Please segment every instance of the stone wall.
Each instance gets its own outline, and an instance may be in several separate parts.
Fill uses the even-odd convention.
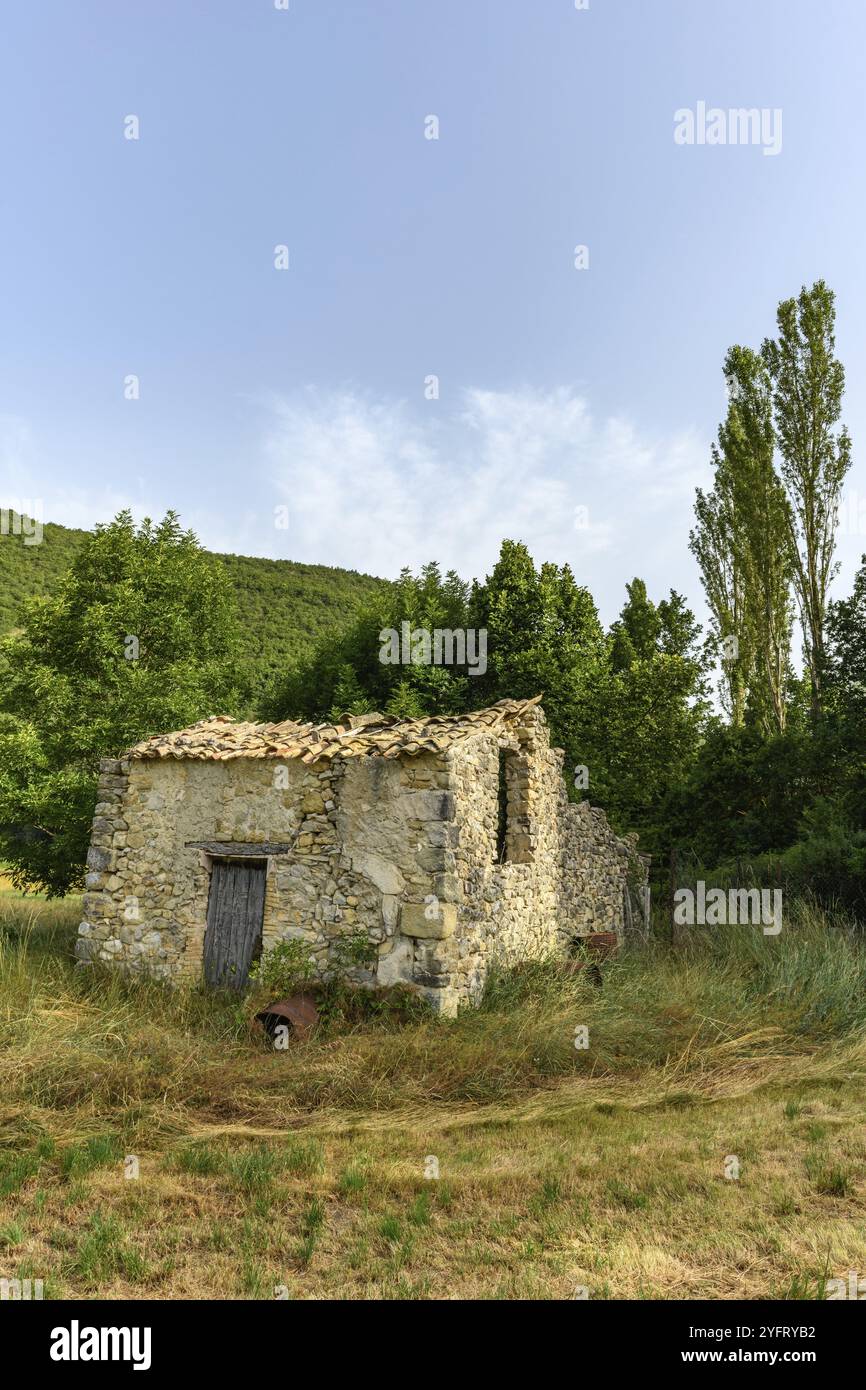
[[[80,960],[109,962],[171,980],[195,983],[201,978],[211,859],[195,842],[290,845],[288,851],[269,856],[263,927],[263,950],[285,937],[305,940],[320,978],[338,970],[362,985],[411,983],[441,1012],[452,1015],[463,1002],[477,1002],[491,964],[566,952],[576,935],[623,928],[623,892],[630,865],[640,865],[632,845],[615,837],[601,812],[569,803],[562,775],[562,752],[550,749],[543,713],[534,709],[526,725],[500,737],[486,732],[456,744],[448,752],[396,758],[354,757],[310,764],[269,759],[105,761],[102,766],[78,950]],[[504,862],[497,862],[500,751],[507,754],[508,815]],[[346,963],[345,939],[367,944],[369,961]]]
[[[458,915],[456,933],[435,947],[436,965],[454,996],[448,1004],[478,1001],[492,963],[509,965],[525,959],[567,955],[578,937],[602,931],[623,932],[624,894],[629,876],[645,876],[646,868],[636,854],[634,839],[622,840],[613,833],[603,813],[584,803],[570,803],[562,775],[564,752],[550,748],[543,714],[536,710],[532,719],[508,737],[483,736],[456,747],[451,757],[460,845],[456,857]],[[498,797],[500,753],[505,753],[508,816],[504,855],[497,860]]]
[[[414,937],[402,939],[398,930],[402,907],[446,890],[440,871],[446,863],[444,818],[453,813],[444,758],[389,760],[379,757],[306,765],[294,759],[282,764],[267,759],[103,761],[88,861],[87,888],[77,950],[79,960],[110,962],[167,979],[198,981],[202,966],[211,859],[195,842],[222,842],[228,854],[233,844],[289,843],[289,852],[269,857],[263,926],[263,950],[285,937],[306,940],[320,977],[337,968],[361,984],[412,982],[415,964]],[[369,941],[370,965],[346,965],[340,944],[360,936]]]

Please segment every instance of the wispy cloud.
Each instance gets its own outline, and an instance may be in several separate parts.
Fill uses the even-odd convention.
[[[467,578],[484,576],[495,562],[504,536],[526,542],[536,561],[569,562],[580,582],[589,586],[608,620],[622,604],[624,582],[639,573],[657,595],[677,586],[699,602],[697,577],[686,547],[695,487],[709,482],[707,443],[690,434],[653,440],[626,418],[595,416],[586,397],[570,387],[549,390],[465,390],[450,407],[444,400],[410,404],[353,390],[327,391],[312,388],[287,396],[246,402],[259,416],[259,443],[241,469],[214,475],[211,488],[182,474],[171,482],[121,473],[82,477],[50,457],[26,421],[0,417],[0,505],[13,506],[21,498],[41,498],[44,519],[87,528],[127,507],[135,517],[160,517],[172,506],[210,549],[352,568],[388,577],[433,558]]]
[[[669,562],[672,533],[684,552],[694,490],[705,471],[705,444],[692,435],[657,441],[642,437],[636,427],[622,419],[595,419],[586,398],[566,387],[544,392],[527,388],[519,391],[466,390],[453,411],[436,401],[411,410],[405,404],[351,392],[327,393],[311,390],[274,402],[264,450],[277,501],[289,508],[288,545],[293,558],[337,564],[389,576],[431,558],[467,577],[485,574],[494,563],[504,536],[524,541],[536,558],[570,563],[581,581],[594,585],[616,575],[617,596],[631,573],[653,571],[656,552]],[[670,575],[664,588],[681,576]]]

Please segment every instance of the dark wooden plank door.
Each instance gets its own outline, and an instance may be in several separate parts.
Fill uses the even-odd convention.
[[[242,990],[248,982],[249,970],[257,944],[261,941],[266,878],[266,864],[215,860],[212,866],[204,948],[204,975],[206,984],[213,987]]]

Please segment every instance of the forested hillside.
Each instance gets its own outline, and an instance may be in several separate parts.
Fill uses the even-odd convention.
[[[244,661],[256,688],[264,684],[272,674],[285,673],[288,667],[312,651],[322,638],[349,621],[362,603],[389,590],[389,583],[357,572],[289,561],[234,555],[220,555],[238,602]],[[23,602],[31,596],[48,593],[69,567],[87,532],[46,522],[41,544],[24,545],[22,536],[0,536],[0,635],[15,629]]]

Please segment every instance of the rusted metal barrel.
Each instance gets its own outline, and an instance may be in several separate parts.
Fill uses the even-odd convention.
[[[302,1042],[314,1032],[319,1022],[319,1014],[313,997],[308,994],[297,994],[270,1004],[256,1014],[255,1018],[271,1039],[275,1039],[277,1028],[281,1026],[289,1026],[291,1036]]]

